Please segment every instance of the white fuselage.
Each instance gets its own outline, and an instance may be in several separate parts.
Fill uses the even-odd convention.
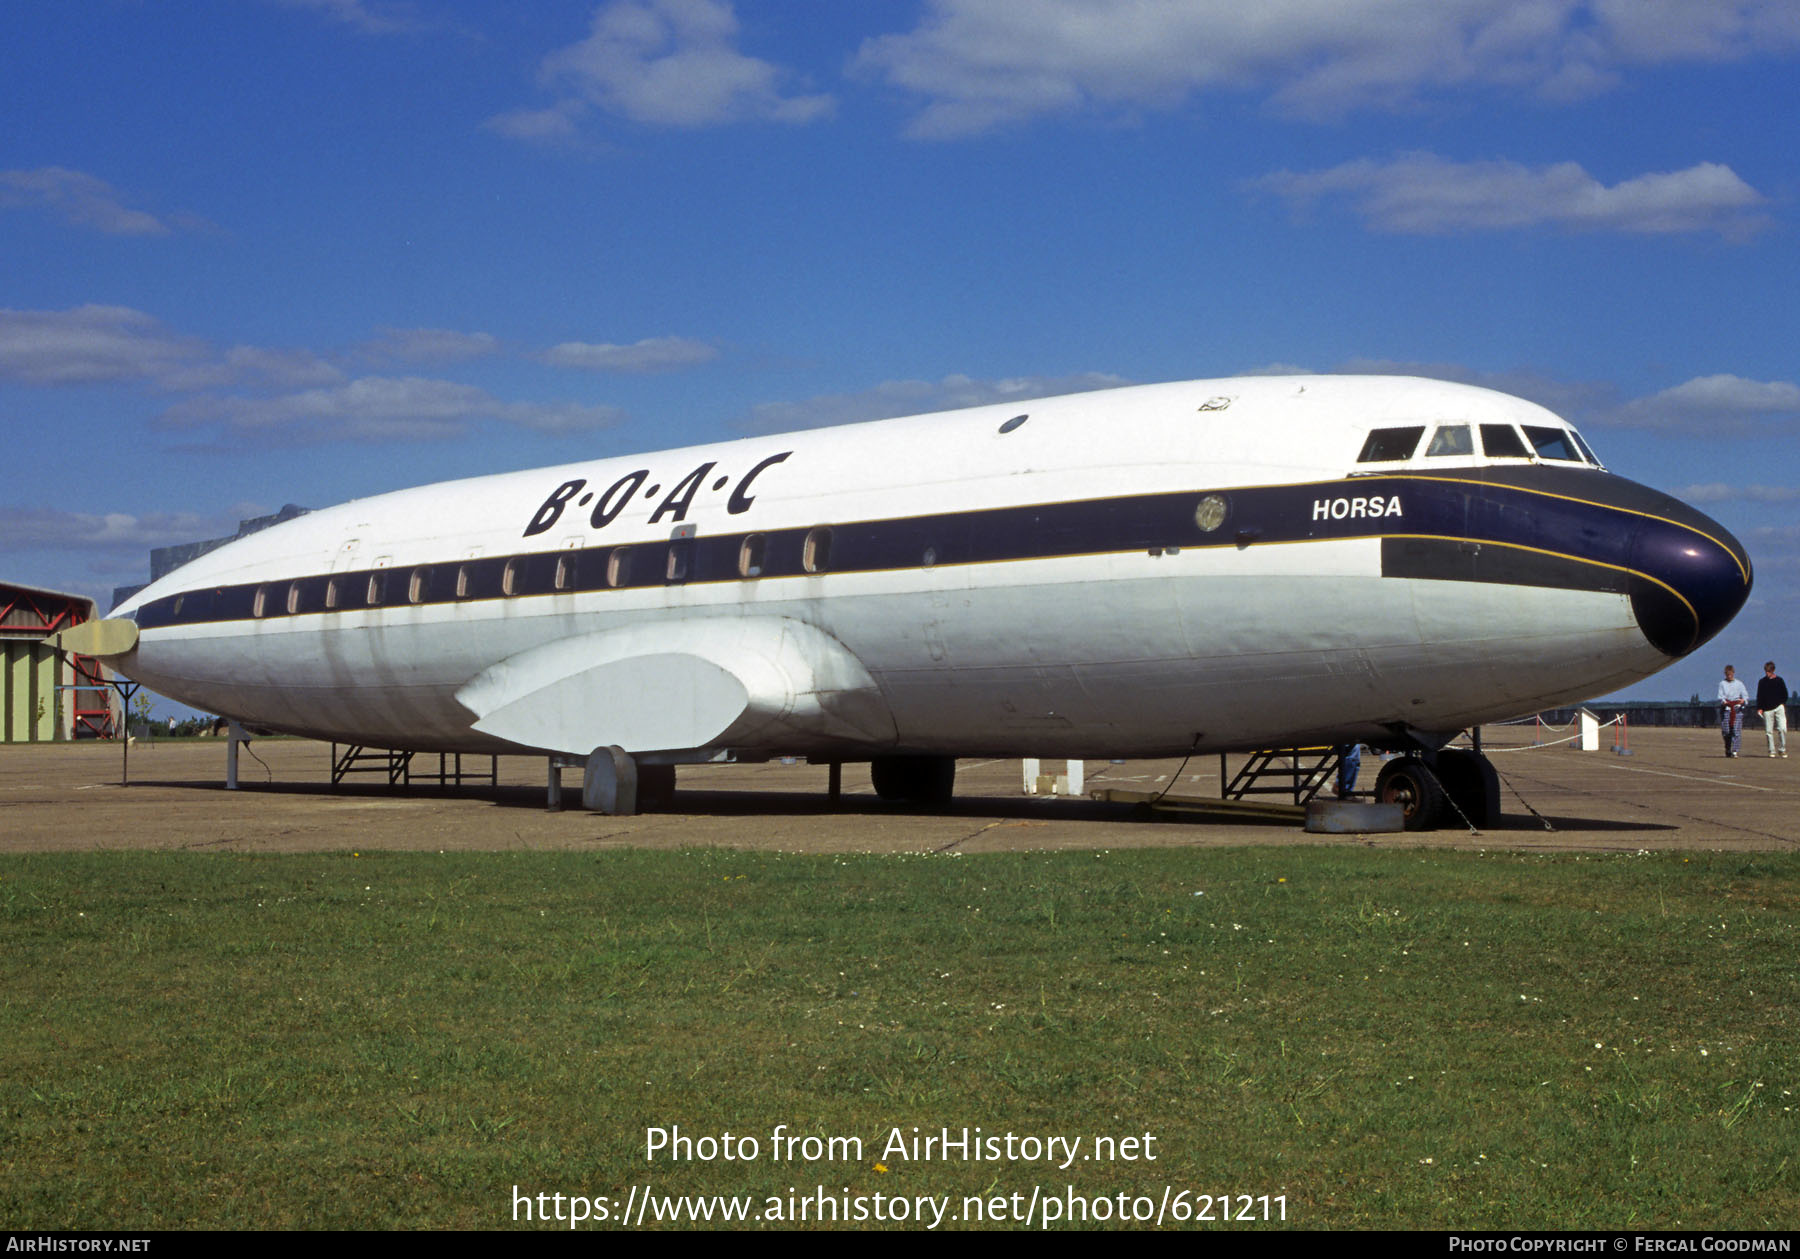
[[[1112,757],[1387,738],[1402,730],[1444,733],[1613,690],[1665,667],[1671,655],[1647,642],[1624,590],[1398,576],[1382,559],[1424,511],[1406,474],[1517,465],[1557,472],[1546,460],[1445,454],[1358,465],[1372,429],[1409,425],[1567,426],[1542,408],[1486,390],[1407,378],[1238,378],[1131,388],[594,461],[404,490],[313,512],[217,549],[143,590],[115,614],[140,620],[141,639],[119,668],[162,693],[251,724],[376,747],[577,754],[608,743],[669,760],[795,754],[851,759],[885,752]],[[215,613],[196,620],[171,600],[216,591]],[[627,578],[599,575],[625,546]]]

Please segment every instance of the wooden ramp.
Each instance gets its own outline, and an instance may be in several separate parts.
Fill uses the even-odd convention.
[[[1270,802],[1161,794],[1157,792],[1120,789],[1097,789],[1090,794],[1092,798],[1106,802],[1138,805],[1153,812],[1216,816],[1232,820],[1303,823],[1306,812],[1305,806]]]

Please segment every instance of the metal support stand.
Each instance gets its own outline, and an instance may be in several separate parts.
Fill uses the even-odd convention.
[[[828,778],[828,802],[833,807],[837,807],[841,800],[842,763],[835,760],[829,763]]]
[[[1290,795],[1295,806],[1304,806],[1332,779],[1341,758],[1338,747],[1327,747],[1264,749],[1253,752],[1245,765],[1223,788],[1222,797],[1235,800],[1254,795]],[[1288,766],[1276,765],[1277,758],[1287,759]],[[1279,785],[1265,785],[1266,781]]]
[[[334,786],[340,785],[345,777],[352,774],[377,774],[386,775],[389,787],[410,785],[410,767],[414,752],[383,749],[370,750],[361,745],[348,745],[340,757],[337,742],[331,744],[333,764],[330,783]]]
[[[249,735],[236,720],[227,719],[227,751],[226,790],[237,790],[239,785],[238,770],[239,765],[238,752],[240,744],[249,742]]]
[[[130,728],[130,701],[141,688],[142,684],[123,679],[110,679],[109,684],[117,690],[121,697],[123,736],[121,740],[122,754],[121,787],[129,786],[129,753],[131,741]]]

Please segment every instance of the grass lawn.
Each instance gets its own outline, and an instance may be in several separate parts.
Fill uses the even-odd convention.
[[[247,856],[181,853],[26,855],[0,859],[0,1213],[10,1228],[514,1227],[514,1191],[626,1200],[637,1193],[770,1196],[1057,1195],[1279,1195],[1290,1227],[1791,1228],[1800,1215],[1800,858],[1783,855],[1519,855],[1297,847],[947,856],[802,856],[725,850]],[[1079,1142],[1077,1159],[897,1157],[888,1142],[963,1131]],[[710,1161],[677,1145],[647,1157],[647,1130],[720,1143]],[[781,1158],[772,1134],[822,1138]],[[1097,1136],[1123,1142],[1112,1159],[1092,1159]]]

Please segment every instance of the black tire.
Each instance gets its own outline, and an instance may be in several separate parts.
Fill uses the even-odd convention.
[[[1434,830],[1444,812],[1446,798],[1435,774],[1418,757],[1408,756],[1388,762],[1380,772],[1376,786],[1377,802],[1401,804],[1403,811],[1403,824],[1407,831]]]
[[[676,767],[672,765],[640,765],[638,769],[637,800],[639,812],[664,812],[673,809],[676,784]]]
[[[1498,776],[1489,759],[1470,750],[1457,749],[1438,752],[1437,775],[1446,794],[1470,825],[1478,829],[1496,826],[1500,817]]]
[[[942,756],[890,756],[873,758],[871,765],[871,781],[877,796],[884,801],[923,805],[945,805],[952,799],[954,792],[955,758]]]

